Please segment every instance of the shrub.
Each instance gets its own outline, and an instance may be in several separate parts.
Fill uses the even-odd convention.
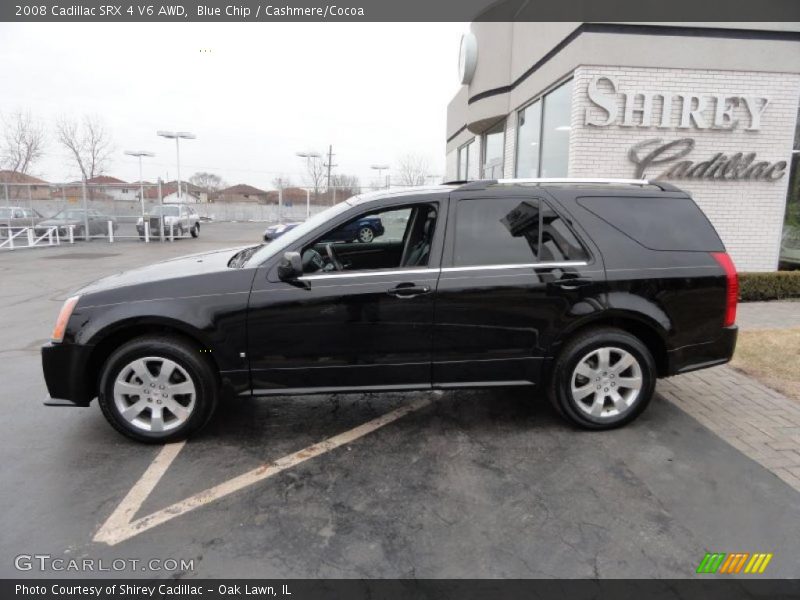
[[[784,271],[757,273],[739,273],[739,299],[743,302],[773,300],[792,298],[800,298],[800,270],[796,271]]]

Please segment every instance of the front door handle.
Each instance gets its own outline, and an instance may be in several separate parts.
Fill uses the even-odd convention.
[[[587,278],[565,278],[554,283],[561,289],[569,291],[578,289],[578,288],[592,284],[594,280]]]
[[[400,298],[410,298],[430,293],[432,289],[428,286],[417,286],[413,284],[408,283],[404,284],[401,284],[386,291],[388,295]]]

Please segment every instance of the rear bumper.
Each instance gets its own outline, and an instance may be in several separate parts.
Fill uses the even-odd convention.
[[[48,406],[87,406],[96,395],[96,389],[86,381],[87,368],[92,346],[69,344],[52,344],[48,343],[41,348],[43,373],[50,398],[44,402]]]
[[[685,346],[668,352],[668,375],[673,375],[715,366],[729,362],[733,355],[735,348],[739,328],[735,325],[730,327],[723,328],[721,335],[713,341]]]

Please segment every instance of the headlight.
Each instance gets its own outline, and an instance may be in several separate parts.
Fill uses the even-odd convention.
[[[67,324],[80,297],[81,296],[74,296],[67,299],[61,309],[51,336],[51,341],[54,343],[59,343],[63,341]]]

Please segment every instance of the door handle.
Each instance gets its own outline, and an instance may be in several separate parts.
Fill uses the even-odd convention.
[[[584,278],[566,278],[568,279],[563,279],[556,282],[555,283],[560,289],[569,291],[578,289],[579,288],[589,285],[594,282],[592,279]]]
[[[428,286],[418,286],[411,284],[401,284],[393,288],[387,290],[387,294],[398,298],[410,298],[430,293],[432,289]]]

